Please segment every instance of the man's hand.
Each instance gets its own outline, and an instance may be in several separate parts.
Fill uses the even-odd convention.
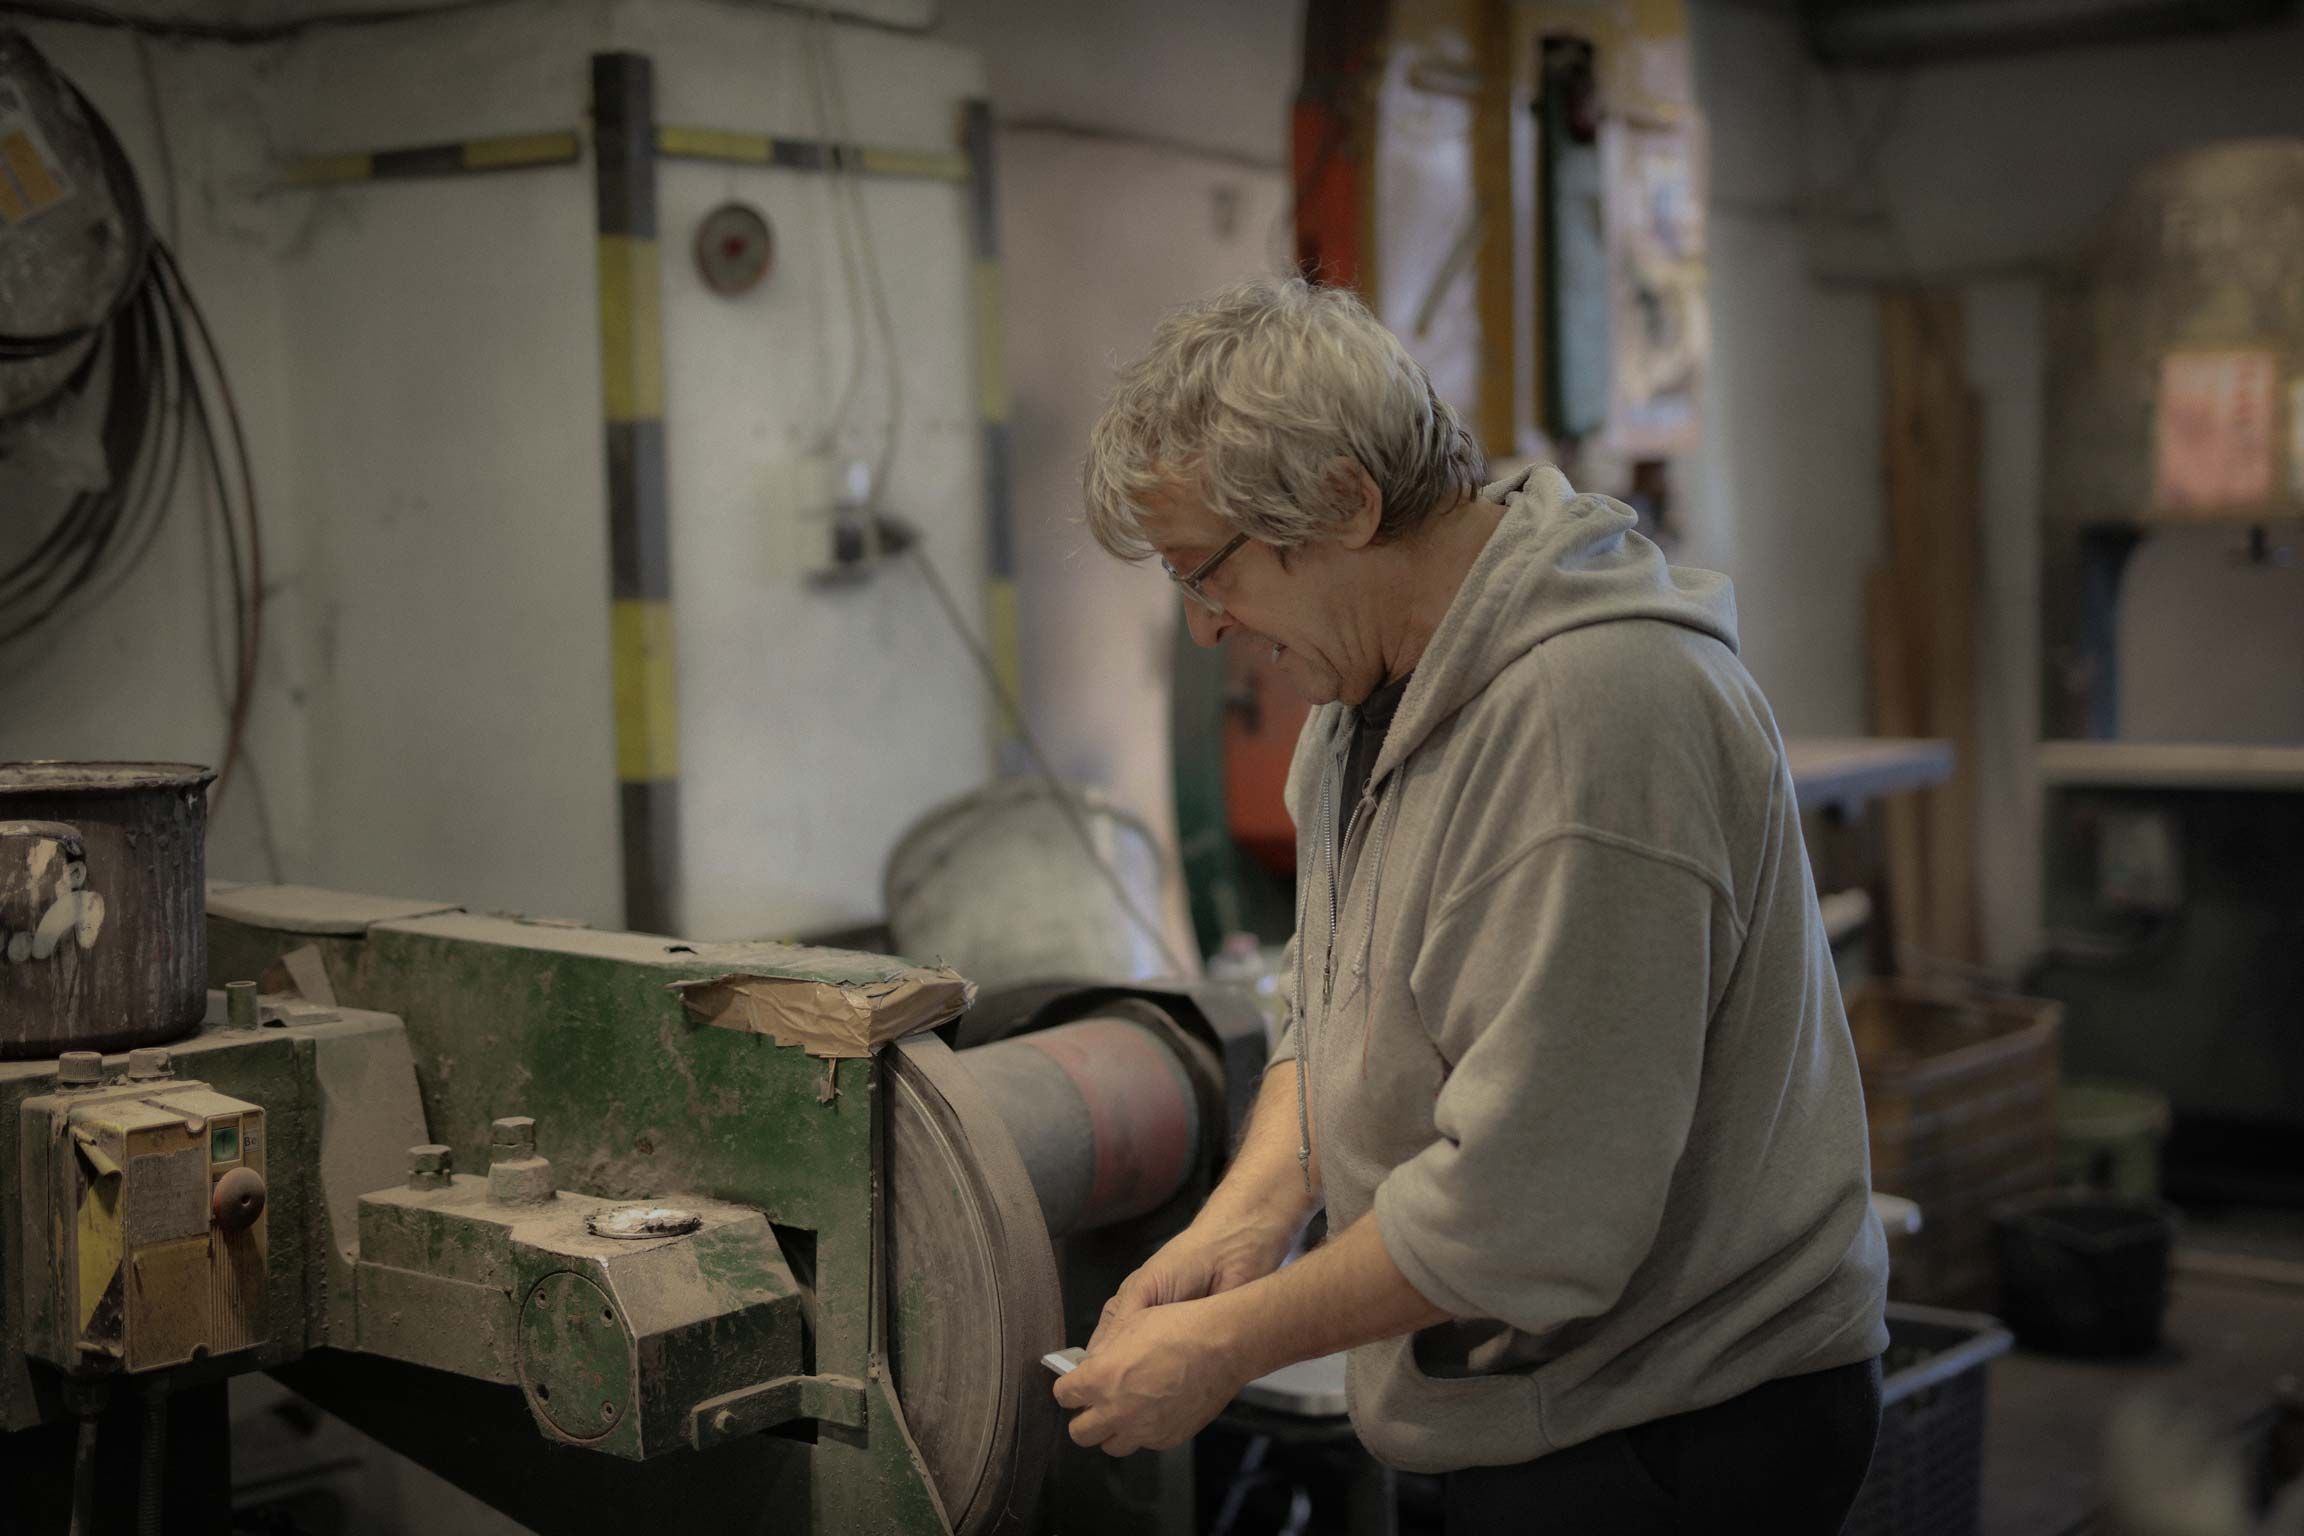
[[[1146,1304],[1106,1315],[1079,1366],[1053,1383],[1056,1402],[1078,1412],[1070,1430],[1075,1441],[1117,1455],[1180,1444],[1212,1420],[1245,1385],[1280,1366],[1429,1327],[1450,1317],[1406,1280],[1385,1248],[1374,1211],[1328,1242],[1278,1273],[1230,1284],[1201,1298]],[[1158,1294],[1157,1286],[1219,1281],[1242,1272],[1218,1261],[1223,1247],[1203,1237],[1201,1246],[1155,1256],[1143,1294]]]
[[[1152,1308],[1213,1297],[1260,1279],[1276,1270],[1294,1238],[1293,1230],[1277,1230],[1266,1224],[1204,1216],[1171,1240],[1124,1280],[1104,1309],[1088,1348],[1097,1348],[1115,1323]]]
[[[1099,1447],[1115,1458],[1142,1449],[1164,1449],[1184,1443],[1214,1419],[1254,1374],[1245,1349],[1232,1340],[1209,1301],[1144,1306],[1126,1315],[1107,1314],[1080,1365],[1055,1382],[1056,1402],[1077,1412],[1069,1428],[1072,1440],[1085,1447]]]

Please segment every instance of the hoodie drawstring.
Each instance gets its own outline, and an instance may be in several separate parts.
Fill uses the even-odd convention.
[[[1364,859],[1371,864],[1367,884],[1367,895],[1361,955],[1353,968],[1356,982],[1363,991],[1372,985],[1369,976],[1372,961],[1378,899],[1384,872],[1384,860],[1390,831],[1397,817],[1401,794],[1396,790],[1383,799],[1371,830],[1371,845]],[[1371,1027],[1363,1030],[1362,1072],[1365,1076],[1368,1047],[1375,1030]]]

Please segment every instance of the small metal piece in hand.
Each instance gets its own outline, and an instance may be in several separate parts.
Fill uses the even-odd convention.
[[[1067,1374],[1079,1365],[1085,1353],[1084,1347],[1073,1347],[1043,1355],[1042,1363],[1059,1376]]]

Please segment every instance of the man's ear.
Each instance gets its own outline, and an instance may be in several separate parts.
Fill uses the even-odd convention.
[[[1328,483],[1340,503],[1349,511],[1337,528],[1336,542],[1342,549],[1358,551],[1374,543],[1380,527],[1383,509],[1381,493],[1366,469],[1353,458],[1340,456],[1332,461],[1328,473]]]

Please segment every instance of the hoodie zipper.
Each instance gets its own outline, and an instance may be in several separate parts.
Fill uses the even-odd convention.
[[[1309,891],[1299,891],[1298,973],[1296,990],[1298,1071],[1299,1167],[1308,1197],[1315,1193],[1310,1175],[1309,1083],[1312,1061],[1312,1035],[1303,969],[1302,915],[1309,907]],[[1331,761],[1323,765],[1320,787],[1319,821],[1322,828],[1321,848],[1329,889],[1329,940],[1324,956],[1324,987],[1323,1012],[1325,1016],[1328,994],[1332,991],[1333,959],[1338,919],[1334,875],[1334,827]]]
[[[1336,823],[1333,804],[1335,757],[1332,753],[1321,774],[1319,813],[1323,871],[1327,886],[1327,943],[1324,950],[1322,1015],[1324,1022],[1332,1002],[1337,948],[1340,937],[1340,880]],[[1311,1064],[1312,1038],[1301,972],[1301,939],[1297,993],[1298,1055],[1299,1164],[1308,1194],[1313,1192],[1309,1171],[1310,1149],[1308,1086]],[[1344,834],[1344,845],[1348,848],[1374,798],[1364,793]]]

